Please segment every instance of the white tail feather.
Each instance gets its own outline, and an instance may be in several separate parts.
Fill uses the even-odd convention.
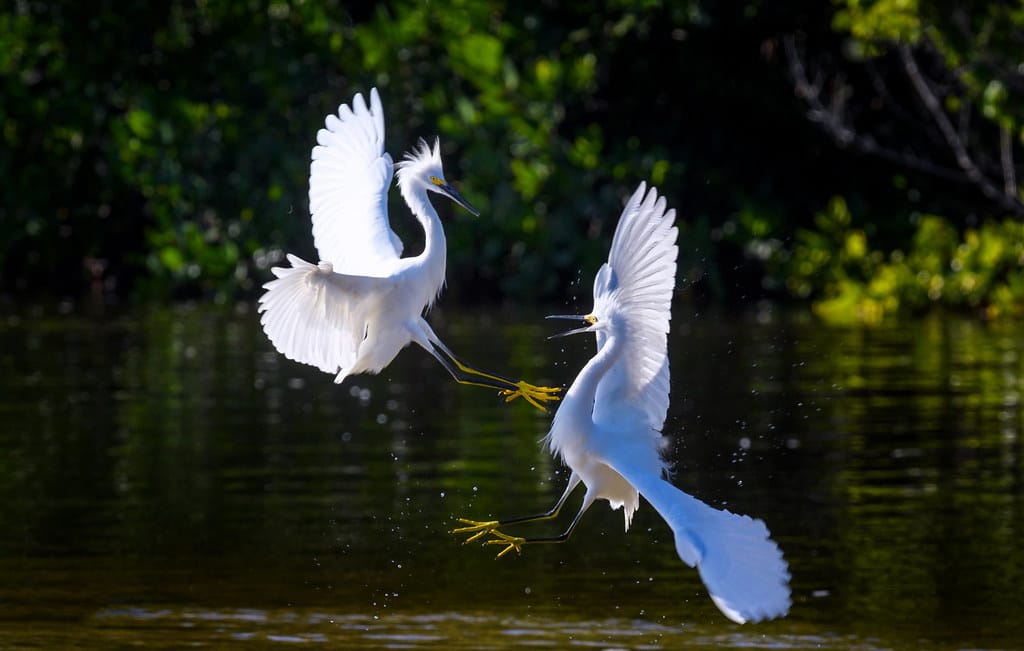
[[[635,483],[640,492],[673,529],[678,556],[690,566],[696,566],[712,600],[727,617],[739,623],[760,621],[786,615],[791,604],[788,567],[778,546],[770,537],[770,533],[763,521],[714,508],[682,491],[663,479],[649,477]]]

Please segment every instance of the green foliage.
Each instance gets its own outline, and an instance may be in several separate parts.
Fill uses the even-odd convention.
[[[286,249],[312,258],[307,193],[309,153],[325,114],[376,85],[387,110],[387,149],[397,158],[420,137],[441,136],[447,172],[484,214],[479,218],[441,206],[448,234],[450,290],[458,298],[505,297],[519,302],[561,299],[569,286],[581,297],[590,291],[581,283],[603,260],[623,199],[644,179],[660,188],[681,217],[680,288],[691,296],[725,300],[772,295],[778,287],[797,297],[822,296],[825,288],[902,284],[871,247],[908,250],[912,228],[853,223],[844,203],[836,202],[816,218],[813,212],[835,194],[880,214],[905,214],[908,185],[839,151],[826,150],[795,109],[777,57],[780,34],[797,28],[827,39],[847,34],[861,57],[882,56],[894,42],[934,41],[963,84],[942,98],[950,112],[962,105],[1020,137],[1021,113],[1018,86],[1001,73],[1023,12],[988,4],[971,13],[973,39],[958,37],[936,5],[902,0],[843,0],[833,5],[805,2],[790,7],[752,2],[715,4],[643,0],[545,5],[505,2],[395,0],[367,7],[331,0],[52,2],[25,0],[0,7],[0,261],[0,291],[80,293],[88,286],[145,297],[255,295]],[[415,254],[421,234],[394,192],[391,223]],[[1007,273],[995,271],[979,304],[1004,306],[1016,290]],[[948,187],[913,183],[930,207],[946,205]],[[760,262],[791,255],[785,278],[776,263],[765,279]],[[978,260],[1003,261],[989,252]]]
[[[920,12],[920,3],[916,0],[841,0],[837,3],[840,7],[833,20],[833,27],[839,32],[848,32],[854,37],[859,48],[857,53],[863,56],[881,53],[881,46],[887,42],[901,42],[914,43],[921,37],[922,27]]]
[[[317,76],[297,64],[304,56],[314,58],[300,42],[323,32],[332,7],[281,4],[193,3],[181,1],[156,5],[146,2],[89,3],[13,3],[0,11],[5,55],[1,55],[0,122],[6,125],[0,168],[10,181],[0,192],[0,271],[7,288],[41,285],[74,293],[88,268],[101,272],[108,285],[118,281],[150,294],[228,296],[256,286],[262,249],[294,231],[286,216],[301,199],[305,182],[307,144],[312,125],[299,121],[295,98],[308,96]]]
[[[799,230],[796,235],[797,243],[791,252],[776,257],[777,271],[785,278],[788,291],[801,298],[814,298],[814,311],[827,321],[875,323],[896,316],[922,312],[936,307],[980,313],[987,318],[1024,316],[1024,223],[1014,219],[987,222],[976,228],[968,228],[961,234],[946,219],[932,215],[918,215],[915,234],[907,252],[898,249],[887,252],[871,249],[864,230],[851,224],[851,217],[845,201],[837,196],[816,219],[817,230]]]
[[[946,109],[955,113],[965,106],[976,106],[984,118],[1016,135],[1017,139],[1024,144],[1024,94],[1021,85],[1024,73],[1020,68],[1021,38],[1024,33],[1024,11],[1018,3],[983,2],[951,3],[920,0],[835,0],[838,7],[833,22],[835,30],[851,35],[851,52],[860,57],[879,57],[896,44],[917,45],[925,41],[942,63],[948,80],[942,90]]]
[[[0,10],[1,121],[6,148],[0,155],[0,172],[10,179],[0,203],[0,285],[29,288],[49,277],[57,289],[75,291],[87,260],[110,281],[121,280],[145,295],[225,295],[256,289],[285,247],[310,250],[305,196],[308,153],[325,114],[373,85],[380,86],[388,115],[388,149],[397,155],[421,137],[440,132],[451,172],[487,216],[475,221],[458,212],[449,224],[451,274],[464,276],[469,293],[504,292],[524,299],[550,295],[563,288],[581,265],[595,266],[622,198],[645,175],[659,182],[677,182],[679,168],[666,151],[637,142],[611,157],[603,123],[585,116],[600,89],[603,61],[624,41],[649,28],[662,3],[621,3],[603,15],[581,2],[553,22],[537,10],[505,3],[455,2],[446,7],[412,0],[381,4],[363,15],[332,2],[171,2],[159,5],[143,2],[101,3],[86,9],[75,2],[17,3]],[[396,229],[413,242],[418,235],[402,205],[391,208]]]
[[[1020,39],[1024,29],[1024,11],[1008,3],[948,3],[919,0],[838,0],[832,27],[850,36],[850,53],[880,63],[894,47],[914,47],[919,66],[930,66],[931,80],[903,64],[900,71],[910,78],[919,75],[917,95],[927,104],[927,93],[940,94],[941,108],[949,115],[932,117],[951,152],[966,181],[974,182],[992,198],[1002,197],[1000,206],[1019,209],[1024,192],[1016,178],[1015,143],[1024,142],[1024,97],[1021,92]],[[827,319],[876,321],[895,314],[921,311],[932,306],[973,311],[991,317],[1024,315],[1024,294],[1021,290],[1024,236],[1019,220],[986,218],[980,226],[953,227],[960,220],[926,214],[916,217],[916,229],[910,242],[885,254],[879,250],[867,251],[865,230],[852,227],[843,201],[836,199],[818,219],[819,227],[814,233],[799,231],[790,266],[793,273],[787,279],[789,290],[798,296],[817,295],[816,311]],[[979,124],[970,123],[971,114],[983,117]],[[940,121],[959,127],[954,135],[952,125],[943,130]],[[986,188],[982,177],[988,173],[992,177]],[[1001,138],[992,137],[995,130],[1001,131]]]

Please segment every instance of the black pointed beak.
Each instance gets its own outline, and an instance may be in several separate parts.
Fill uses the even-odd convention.
[[[588,324],[584,327],[578,328],[561,333],[549,336],[548,339],[553,339],[586,332],[590,332],[598,320],[592,315],[547,315],[545,319],[559,319],[580,321]]]
[[[445,183],[442,185],[437,186],[443,193],[475,216],[480,216],[480,211],[470,204],[451,183]]]

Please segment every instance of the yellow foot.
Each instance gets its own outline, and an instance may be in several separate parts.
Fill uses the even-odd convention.
[[[497,554],[496,558],[500,558],[514,549],[517,553],[522,553],[522,545],[527,542],[525,538],[514,536],[510,536],[494,529],[490,532],[495,538],[487,540],[485,544],[506,545],[504,549]]]
[[[557,401],[561,398],[557,394],[561,392],[561,388],[555,387],[539,387],[528,383],[524,381],[517,381],[517,390],[507,389],[501,390],[500,394],[505,397],[505,402],[510,402],[521,396],[532,405],[544,412],[548,411],[541,403]]]
[[[497,529],[500,524],[499,521],[484,521],[486,522],[475,521],[459,517],[458,522],[469,526],[462,527],[454,529],[450,533],[455,535],[462,534],[474,534],[463,541],[463,544],[473,542],[492,532],[497,534]]]

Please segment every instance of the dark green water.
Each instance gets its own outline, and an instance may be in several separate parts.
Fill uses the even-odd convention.
[[[829,329],[812,320],[778,314],[736,317],[677,308],[671,338],[673,399],[667,424],[678,485],[711,503],[764,518],[787,556],[793,575],[794,605],[788,619],[739,627],[718,614],[693,572],[676,558],[668,529],[645,505],[625,534],[620,513],[596,504],[568,545],[535,547],[496,562],[493,548],[462,544],[448,533],[457,515],[481,519],[543,511],[560,494],[566,475],[538,445],[550,420],[522,403],[504,405],[490,390],[456,386],[429,355],[410,347],[379,377],[359,376],[338,387],[326,375],[283,359],[266,343],[252,308],[181,307],[87,314],[9,307],[0,321],[0,648],[252,648],[320,645],[335,648],[605,648],[987,649],[1024,647],[1024,490],[1022,486],[1024,331],[1020,326],[938,318],[874,329]],[[553,325],[534,314],[456,312],[450,309],[430,317],[442,337],[469,362],[539,382],[568,383],[593,349],[592,339],[545,340]]]

